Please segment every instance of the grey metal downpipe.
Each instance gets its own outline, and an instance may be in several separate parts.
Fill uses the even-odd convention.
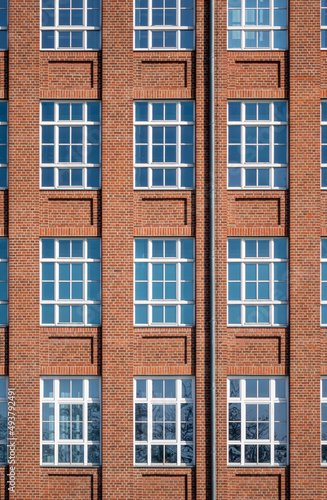
[[[210,172],[210,350],[211,354],[210,361],[210,385],[211,407],[211,500],[216,500],[216,372],[215,365],[216,361],[215,322],[215,0],[210,0],[210,41],[209,48],[210,52],[209,69],[210,80],[209,83],[209,102],[210,128],[209,132],[210,142],[209,158]]]

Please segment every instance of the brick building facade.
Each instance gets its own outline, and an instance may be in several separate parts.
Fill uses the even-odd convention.
[[[214,7],[214,72],[215,134],[214,161],[215,221],[210,220],[210,52],[210,1],[161,0],[8,0],[0,1],[0,464],[0,498],[26,500],[66,499],[163,500],[174,499],[317,500],[325,498],[325,468],[327,461],[327,310],[327,207],[326,203],[327,129],[326,0],[216,0]],[[216,360],[216,492],[212,492],[211,451],[210,356]],[[210,352],[210,279],[215,279],[215,353]],[[210,227],[215,224],[215,276],[210,267]]]

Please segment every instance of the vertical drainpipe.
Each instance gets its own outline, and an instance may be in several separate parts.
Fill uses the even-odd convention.
[[[209,64],[209,73],[210,77],[209,86],[209,103],[210,129],[209,133],[210,141],[209,159],[210,171],[210,351],[211,355],[210,360],[210,379],[211,413],[211,500],[216,500],[216,362],[215,321],[215,0],[210,0],[210,31],[209,35],[210,39],[209,46],[210,53]]]

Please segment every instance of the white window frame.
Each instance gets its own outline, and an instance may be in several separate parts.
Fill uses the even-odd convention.
[[[261,376],[253,376],[241,375],[239,376],[229,376],[227,379],[227,463],[229,467],[286,467],[289,462],[289,414],[288,377],[276,376],[265,377]],[[269,439],[246,439],[246,404],[260,404],[269,405]],[[286,425],[287,435],[286,441],[279,441],[274,438],[275,417],[274,406],[275,403],[286,403],[287,407],[287,421]],[[241,404],[241,440],[229,440],[229,404],[233,403]],[[257,457],[257,463],[251,462],[245,462],[245,445],[259,445],[270,446],[270,463],[259,462]],[[246,397],[246,379],[265,380],[269,380],[269,397]],[[274,449],[277,445],[286,446],[287,454],[287,458],[286,463],[276,463]],[[241,461],[238,463],[229,461],[229,446],[241,446]],[[275,382],[277,379],[285,381],[285,398],[276,398]],[[230,382],[237,379],[240,381],[239,388],[239,397],[230,397]]]
[[[7,247],[7,258],[1,258],[1,255],[0,258],[0,263],[3,263],[7,265],[7,274],[6,278],[7,290],[7,295],[8,299],[6,301],[2,300],[0,300],[0,305],[5,305],[7,309],[7,317],[8,321],[4,323],[3,324],[2,319],[0,315],[0,326],[6,326],[8,325],[9,317],[9,313],[8,309],[9,305],[9,299],[8,295],[9,291],[8,285],[9,277],[9,268],[8,270],[9,264],[8,245],[8,238],[4,237],[1,237],[0,239],[6,241]]]
[[[320,452],[321,456],[321,466],[323,467],[327,467],[327,459],[326,462],[323,462],[322,455],[322,448],[323,446],[327,447],[327,440],[323,440],[322,437],[322,423],[327,421],[326,420],[322,421],[322,404],[327,404],[327,396],[323,396],[323,381],[327,381],[327,377],[326,376],[322,376],[320,380],[320,420],[321,426],[320,430],[321,442]]]
[[[134,327],[141,327],[146,326],[150,327],[193,326],[195,323],[195,242],[194,238],[135,238],[134,241]],[[164,299],[152,299],[152,264],[168,264],[171,263],[176,264],[176,292],[177,298],[172,300]],[[147,263],[148,274],[147,285],[148,300],[136,300],[135,295],[135,263]],[[193,263],[193,301],[181,300],[181,263]],[[176,306],[176,323],[171,323],[165,322],[161,323],[153,322],[152,317],[152,306]],[[176,241],[176,257],[152,257],[152,242],[157,240],[164,241]],[[147,239],[148,258],[135,258],[135,241],[139,239]],[[181,258],[181,239],[193,240],[193,259]],[[147,305],[147,314],[148,322],[143,324],[135,322],[135,305]],[[193,305],[193,322],[189,324],[181,323],[181,305]]]
[[[101,265],[102,261],[101,242],[101,238],[77,238],[41,238],[40,241],[40,324],[43,326],[70,326],[74,327],[79,326],[83,326],[96,327],[101,325],[101,306],[102,302],[101,295]],[[74,264],[76,263],[83,264],[83,299],[59,299],[59,264]],[[87,299],[88,268],[89,263],[100,263],[100,300],[96,301]],[[54,263],[54,300],[42,300],[42,263]],[[83,322],[77,323],[71,322],[65,323],[59,322],[59,306],[77,306],[83,306]],[[83,257],[59,257],[59,242],[64,240],[69,241],[83,241]],[[92,239],[100,240],[100,259],[87,258],[87,242]],[[87,305],[99,305],[100,313],[100,324],[87,323]],[[42,258],[42,242],[47,239],[54,240],[55,258]],[[54,305],[54,323],[42,323],[42,305]],[[70,279],[69,283],[74,282]]]
[[[134,392],[133,401],[133,411],[134,419],[133,431],[134,467],[193,467],[195,464],[195,426],[196,422],[195,413],[195,378],[190,376],[180,376],[176,377],[170,376],[150,376],[146,377],[136,376],[133,381]],[[152,404],[169,405],[176,405],[176,440],[152,440]],[[177,446],[177,463],[151,463],[151,445],[173,445]],[[140,403],[147,404],[147,413],[148,417],[147,424],[147,429],[148,437],[147,441],[136,441],[135,434],[135,403]],[[193,442],[185,441],[181,441],[181,404],[188,403],[193,404]],[[152,381],[157,379],[162,380],[175,380],[176,398],[156,398],[152,397]],[[193,446],[193,462],[190,464],[181,463],[181,445]],[[138,444],[147,446],[147,453],[148,463],[137,463],[135,456],[135,448]],[[182,380],[192,380],[192,398],[182,398]],[[146,398],[137,398],[136,388],[137,380],[146,380]]]
[[[230,240],[241,240],[241,258],[229,258],[227,253],[227,317],[228,319],[228,305],[240,305],[241,309],[241,323],[228,323],[228,326],[239,327],[285,327],[288,325],[289,305],[289,284],[288,275],[289,269],[288,258],[284,259],[280,258],[274,258],[274,240],[281,239],[286,240],[286,254],[288,257],[288,238],[277,238],[240,237],[228,238],[227,243],[227,251],[228,253],[228,244]],[[245,275],[246,264],[269,264],[269,295],[270,299],[245,299],[246,276]],[[274,295],[274,263],[286,263],[287,275],[286,284],[287,300],[283,301],[272,298]],[[228,283],[236,280],[229,280],[229,263],[240,263],[241,269],[241,300],[230,300],[228,297]],[[246,306],[269,306],[269,323],[246,323]],[[245,257],[245,242],[250,240],[255,241],[269,241],[269,257]],[[287,323],[283,324],[274,323],[274,305],[285,305],[287,310]],[[258,285],[259,281],[257,276],[255,283]]]
[[[57,100],[45,101],[40,102],[40,162],[40,190],[97,190],[101,189],[101,167],[102,163],[101,159],[102,149],[101,139],[102,135],[101,128],[101,101],[82,100],[70,101]],[[82,141],[82,153],[84,161],[80,162],[59,162],[59,127],[82,127]],[[99,151],[100,163],[87,163],[87,126],[99,126]],[[42,163],[42,126],[54,126],[54,163]],[[76,104],[79,103],[83,105],[83,120],[59,120],[59,104]],[[59,186],[59,169],[69,169],[71,177],[71,171],[75,169],[82,169],[82,185],[75,186],[71,185]],[[87,121],[87,103],[99,102],[100,110],[100,121]],[[87,169],[93,167],[99,169],[99,187],[87,187]],[[42,121],[42,104],[46,102],[54,103],[54,121]],[[42,186],[42,168],[54,168],[54,186]]]
[[[241,163],[229,163],[229,151],[227,151],[228,162],[227,167],[227,186],[228,190],[284,190],[288,189],[288,165],[289,161],[288,142],[288,107],[286,103],[286,121],[274,121],[274,104],[277,102],[286,102],[281,100],[267,100],[253,101],[246,100],[242,101],[228,101],[228,103],[237,102],[241,104],[241,121],[230,121],[227,115],[227,148],[229,148],[229,126],[241,126]],[[246,127],[269,127],[269,162],[256,162],[250,163],[245,161],[246,147]],[[274,132],[275,126],[286,126],[286,163],[274,163]],[[246,120],[246,104],[269,104],[269,120]],[[282,187],[274,186],[274,170],[278,168],[286,168],[286,187]],[[241,186],[228,186],[229,178],[229,169],[237,168],[241,169]],[[246,169],[257,170],[257,185],[246,186]],[[269,186],[264,186],[258,184],[258,169],[269,170]]]
[[[327,241],[327,237],[322,237],[321,240],[321,260],[320,258],[321,263],[321,267],[320,290],[320,294],[321,314],[321,326],[323,327],[327,327],[327,322],[325,323],[323,323],[323,317],[322,308],[323,306],[327,306],[327,300],[323,300],[322,297],[322,293],[323,283],[326,283],[325,279],[323,282],[322,277],[322,264],[326,264],[327,262],[327,257],[322,258],[322,243],[323,241]]]
[[[54,0],[54,26],[42,26],[42,0],[40,0],[40,51],[89,51],[96,52],[101,50],[102,46],[102,23],[101,25],[102,17],[102,0],[100,0],[100,26],[95,27],[93,26],[87,26],[87,0],[83,0],[83,25],[78,26],[68,25],[59,26],[59,0]],[[83,32],[83,47],[59,47],[59,32],[73,32]],[[98,49],[87,48],[87,33],[91,31],[100,31],[100,45]],[[54,48],[42,48],[42,31],[54,31]]]
[[[101,451],[102,438],[102,418],[101,383],[101,377],[89,376],[44,376],[40,378],[40,465],[48,467],[99,467],[101,463],[102,449]],[[78,404],[83,406],[83,439],[59,439],[59,404]],[[59,445],[84,445],[84,463],[58,463],[58,449]],[[95,403],[100,405],[100,441],[91,441],[87,439],[88,435],[88,403]],[[54,403],[54,440],[43,440],[42,428],[43,418],[43,403]],[[60,380],[83,380],[83,398],[78,398],[69,397],[67,398],[60,398]],[[93,463],[88,463],[88,445],[99,445],[100,449],[100,462],[95,464]],[[48,462],[43,462],[42,457],[43,445],[54,445],[54,463]],[[99,398],[89,398],[89,379],[98,380],[99,386]],[[44,398],[44,380],[53,380],[53,397]]]
[[[134,103],[134,124],[133,147],[134,169],[134,190],[195,190],[195,102],[190,99],[186,102],[193,102],[193,121],[182,121],[181,116],[181,103],[185,101],[157,100],[159,101],[144,101],[136,100]],[[152,152],[153,142],[152,140],[154,127],[170,127],[176,127],[176,153],[177,161],[173,163],[167,162],[152,162]],[[181,126],[193,126],[193,153],[194,163],[181,163]],[[146,126],[148,130],[148,163],[136,163],[136,126]],[[176,120],[153,120],[152,108],[153,104],[167,104],[172,103],[176,104]],[[152,174],[154,169],[161,169],[165,171],[171,169],[176,169],[176,186],[153,185],[153,178]],[[135,104],[139,102],[146,102],[148,106],[148,121],[136,121]],[[193,168],[193,187],[185,187],[181,186],[181,174],[183,168]],[[147,170],[148,186],[136,186],[136,168]]]
[[[241,0],[241,24],[238,26],[228,26],[228,20],[229,8],[227,5],[227,50],[232,51],[284,51],[288,50],[288,43],[285,49],[274,48],[274,33],[277,31],[286,31],[287,35],[287,42],[288,40],[288,24],[285,26],[274,26],[274,0],[269,0],[269,15],[270,25],[245,25],[245,0]],[[245,47],[245,33],[250,31],[255,32],[269,32],[269,47]],[[228,38],[229,32],[233,31],[241,31],[241,48],[228,47]],[[287,2],[286,11],[287,21],[288,21],[289,9],[288,0]]]
[[[196,2],[193,0],[193,25],[189,26],[181,26],[181,0],[176,0],[176,25],[152,25],[152,0],[148,0],[148,26],[136,26],[135,15],[136,8],[134,0],[133,13],[133,25],[134,27],[133,44],[135,51],[195,51],[195,35],[196,13],[195,11],[196,7]],[[152,47],[152,33],[159,31],[167,32],[170,31],[176,31],[176,47]],[[143,48],[137,48],[135,42],[135,31],[147,31],[148,35],[148,46]],[[193,48],[181,48],[181,31],[193,31]]]

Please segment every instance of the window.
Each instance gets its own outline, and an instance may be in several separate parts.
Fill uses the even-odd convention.
[[[136,239],[134,243],[135,267],[134,271],[135,281],[134,297],[135,301],[135,325],[160,326],[164,325],[171,326],[194,325],[194,239],[184,239]]]
[[[96,101],[80,102],[48,102],[41,102],[41,188],[52,189],[96,189],[100,187],[101,150],[100,146],[101,136],[100,103]]]
[[[8,50],[8,0],[0,0],[0,50],[3,51]]]
[[[0,101],[0,189],[7,189],[8,185],[8,102],[4,101]],[[1,18],[1,7],[0,9],[0,20]],[[1,0],[0,1],[0,7],[1,5]],[[1,30],[0,33],[1,36]]]
[[[101,325],[101,270],[100,239],[41,239],[41,323],[45,325],[83,325],[88,326]]]
[[[250,377],[229,377],[228,383],[228,465],[236,465],[263,466],[267,465],[284,466],[288,464],[288,388],[287,379],[282,377],[272,378],[262,377],[258,378]]]
[[[322,326],[327,326],[327,238],[322,238],[321,243],[321,322]]]
[[[233,189],[286,189],[288,182],[288,148],[287,105],[286,101],[260,102],[240,102],[234,101],[228,103],[228,188]]]
[[[194,31],[195,25],[194,4],[194,0],[135,0],[134,19],[134,48],[141,50],[194,50]]]
[[[256,239],[252,238],[234,239],[230,238],[228,242],[228,325],[245,326],[285,326],[288,322],[288,254],[286,238],[266,239]]]
[[[0,325],[8,325],[8,240],[5,238],[0,238]]]
[[[52,378],[44,376],[41,380],[41,464],[48,465],[76,466],[81,465],[101,465],[101,394],[100,379],[93,377],[86,378],[78,377],[70,378],[64,377]]]
[[[321,48],[326,50],[327,46],[327,0],[321,0]]]
[[[195,137],[194,105],[193,101],[171,102],[151,102],[141,101],[134,104],[134,142],[135,188],[170,189],[190,189],[194,187]]]
[[[321,461],[322,465],[327,465],[327,378],[323,377],[321,380]]]
[[[321,105],[321,188],[327,188],[327,102],[322,102]],[[327,2],[326,5],[327,7]],[[327,34],[327,29],[326,32]]]
[[[189,377],[174,378],[170,377],[160,378],[161,377],[145,378],[137,377],[134,381],[134,464],[142,466],[152,465],[159,466],[192,466],[195,462],[195,441],[194,437],[195,431],[195,394],[194,379]]]
[[[286,50],[288,46],[288,23],[287,0],[228,0],[228,48],[234,50]]]
[[[101,47],[101,5],[100,0],[41,0],[41,49],[50,50],[99,50]]]
[[[8,409],[8,377],[1,376],[0,379],[0,465],[6,465],[8,462]]]

